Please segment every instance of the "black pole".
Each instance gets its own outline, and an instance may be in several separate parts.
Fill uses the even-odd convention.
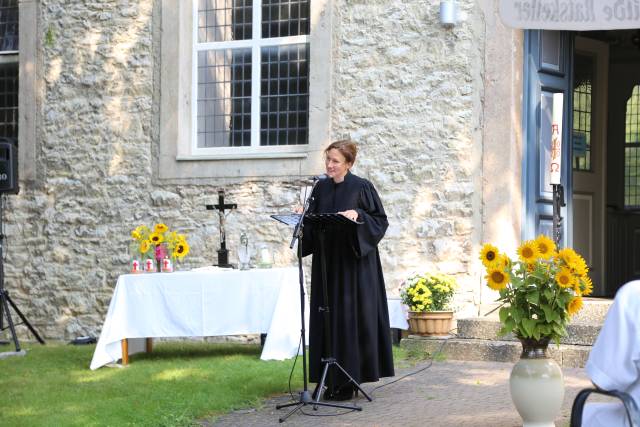
[[[561,208],[565,206],[566,204],[564,200],[564,190],[562,184],[552,184],[553,196],[553,235],[552,237],[557,247],[559,247],[562,239],[562,223]]]
[[[298,239],[298,245],[297,249],[298,255],[299,284],[301,307],[301,339],[302,345],[303,383],[304,384],[302,394],[307,395],[301,399],[304,401],[306,396],[307,400],[311,400],[308,390],[307,365],[306,350],[306,339],[305,316],[305,299],[304,278],[302,258],[302,243],[301,239]],[[300,228],[300,234],[302,234],[302,228]]]

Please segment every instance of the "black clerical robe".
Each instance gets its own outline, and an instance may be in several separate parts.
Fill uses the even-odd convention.
[[[358,212],[358,218],[363,224],[344,229],[325,229],[325,251],[331,343],[330,351],[325,354],[323,314],[318,310],[324,303],[321,272],[321,255],[318,249],[318,226],[305,225],[303,239],[303,255],[313,254],[311,286],[309,347],[309,378],[311,382],[320,382],[322,371],[321,358],[327,355],[335,357],[342,367],[359,383],[376,381],[381,377],[394,376],[388,311],[385,286],[377,245],[382,238],[388,226],[388,221],[378,194],[370,182],[348,172],[343,182],[335,184],[331,178],[320,180],[313,192],[309,213],[332,213],[353,209]],[[338,387],[348,381],[335,367],[329,369],[328,385]]]

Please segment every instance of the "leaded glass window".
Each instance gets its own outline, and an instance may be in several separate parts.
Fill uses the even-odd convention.
[[[579,171],[591,171],[592,163],[591,139],[592,133],[592,84],[594,76],[595,63],[593,57],[576,54],[574,65],[575,72],[574,77],[573,102],[573,122],[572,137],[573,169]]]
[[[18,135],[18,91],[19,63],[17,51],[19,47],[18,28],[18,0],[0,0],[0,137],[8,137],[17,139]]]
[[[197,21],[195,51],[194,96],[197,101],[194,116],[197,142],[195,151],[231,147],[250,147],[300,145],[308,143],[309,85],[309,0],[198,0],[195,4],[194,17]]]
[[[0,52],[17,52],[19,47],[18,20],[19,15],[18,10],[18,0],[0,0]]]
[[[640,207],[640,182],[639,178],[640,162],[640,86],[635,86],[630,97],[627,102],[626,106],[625,123],[625,207],[630,208],[636,208]]]
[[[9,137],[18,138],[18,63],[8,63],[6,64],[0,64],[0,137]]]

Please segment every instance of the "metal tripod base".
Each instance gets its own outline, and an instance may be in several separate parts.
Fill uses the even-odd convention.
[[[0,330],[4,330],[3,323],[3,317],[6,317],[7,323],[12,336],[16,351],[15,353],[22,353],[15,329],[15,326],[10,313],[9,308],[10,306],[20,318],[22,322],[31,332],[41,344],[45,344],[44,340],[39,335],[26,318],[11,299],[5,289],[0,288]],[[11,354],[14,355],[25,355],[23,354]]]
[[[352,384],[356,390],[356,395],[358,391],[364,395],[367,400],[371,402],[372,398],[364,391],[358,382],[354,380],[352,376],[339,364],[335,358],[330,357],[328,358],[322,358],[321,361],[324,365],[321,381],[318,385],[318,390],[321,391],[324,387],[328,371],[331,366],[334,366],[340,370],[349,380],[347,384]],[[350,409],[362,410],[363,409],[354,405],[352,406],[344,406]],[[320,394],[319,392],[316,400],[319,400]]]
[[[286,420],[286,419],[299,410],[308,405],[312,405],[315,410],[318,406],[322,406],[362,411],[361,407],[354,405],[331,403],[319,401],[322,388],[318,387],[319,392],[315,400],[312,397],[308,390],[305,390],[300,393],[299,401],[281,405],[277,405],[275,409],[280,409],[288,407],[295,406],[289,413],[279,419],[280,424]]]
[[[1,352],[0,355],[0,359],[2,359],[15,356],[24,356],[26,355],[26,351],[24,350],[19,350],[21,351],[9,352]]]
[[[358,411],[362,411],[362,407],[352,404],[345,404],[322,402],[320,400],[326,379],[328,371],[331,366],[335,366],[349,379],[349,383],[353,385],[368,401],[372,401],[372,399],[362,388],[342,367],[336,360],[335,358],[323,358],[321,362],[325,364],[322,375],[321,381],[317,386],[317,395],[314,400],[307,389],[300,393],[300,398],[298,402],[295,402],[276,406],[276,410],[287,407],[296,406],[295,408],[283,417],[279,418],[280,423],[284,422],[291,415],[306,405],[312,405],[314,410],[317,410],[317,406],[322,406],[353,410]]]

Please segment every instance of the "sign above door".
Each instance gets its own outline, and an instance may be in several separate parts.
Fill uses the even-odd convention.
[[[522,29],[568,30],[578,31],[626,29],[640,28],[640,0],[500,0],[500,15],[503,22],[510,27]]]

